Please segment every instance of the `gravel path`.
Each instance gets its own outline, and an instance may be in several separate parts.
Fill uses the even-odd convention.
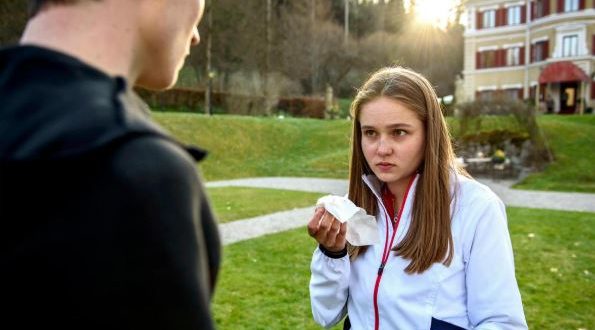
[[[506,180],[497,181],[481,178],[477,180],[488,186],[500,197],[507,206],[516,206],[520,207],[575,211],[595,212],[595,194],[581,193],[550,192],[515,190],[510,188],[514,182]],[[240,241],[304,226],[308,221],[314,210],[314,206],[290,210],[242,220],[221,224],[220,229],[224,245]],[[262,188],[282,189],[343,195],[347,192],[348,185],[346,180],[334,179],[281,177],[266,177],[264,178],[250,178],[224,181],[208,182],[206,187],[219,187],[236,186]]]

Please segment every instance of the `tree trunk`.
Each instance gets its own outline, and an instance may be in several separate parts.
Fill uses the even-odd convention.
[[[209,0],[207,10],[207,34],[206,57],[206,70],[207,84],[205,92],[205,112],[208,116],[212,114],[211,107],[212,77],[213,78],[211,63],[212,41],[212,16],[213,4],[212,0]]]
[[[272,103],[270,89],[270,58],[272,38],[271,27],[271,0],[266,0],[266,19],[265,23],[266,43],[265,66],[264,79],[264,83],[263,90],[264,88],[265,110],[265,114],[270,117],[271,113]]]
[[[344,0],[344,43],[347,44],[349,37],[349,0]]]
[[[310,52],[310,65],[311,93],[314,94],[316,87],[316,74],[315,55],[314,51],[315,47],[315,28],[316,6],[316,0],[310,0],[310,39],[311,43]]]

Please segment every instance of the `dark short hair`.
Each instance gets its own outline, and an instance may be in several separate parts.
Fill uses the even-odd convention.
[[[29,0],[29,17],[33,17],[34,16],[45,6],[51,4],[71,4],[82,1],[83,0]]]

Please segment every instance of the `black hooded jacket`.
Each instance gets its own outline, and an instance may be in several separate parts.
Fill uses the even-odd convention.
[[[131,91],[123,79],[111,77],[67,55],[34,46],[19,46],[0,50],[0,258],[0,292],[2,323],[24,328],[90,329],[208,329],[215,328],[208,308],[219,266],[220,241],[218,232],[194,163],[205,155],[200,150],[184,148],[149,119],[145,104]]]

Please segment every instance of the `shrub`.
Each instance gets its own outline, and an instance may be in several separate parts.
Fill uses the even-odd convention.
[[[163,91],[152,91],[140,88],[136,88],[135,90],[140,97],[153,109],[158,110],[165,108],[169,108],[186,109],[190,112],[197,112],[203,108],[205,97],[205,91],[201,90],[186,88],[175,88]],[[221,92],[211,92],[211,101],[213,106],[219,108],[221,107],[226,96],[226,94]]]
[[[535,109],[528,104],[518,101],[512,101],[499,99],[494,101],[476,101],[458,105],[460,117],[460,134],[462,144],[468,146],[473,143],[478,144],[489,144],[490,146],[501,145],[503,141],[509,141],[516,144],[526,139],[530,140],[531,144],[530,150],[525,160],[526,165],[539,169],[553,160],[551,153],[548,148],[547,143],[542,132],[537,123],[536,118]],[[521,133],[499,130],[481,131],[482,119],[481,115],[513,115],[523,132]]]
[[[320,97],[293,97],[291,98],[280,98],[276,108],[280,112],[282,112],[295,117],[324,118],[325,108],[325,102],[324,98]]]

